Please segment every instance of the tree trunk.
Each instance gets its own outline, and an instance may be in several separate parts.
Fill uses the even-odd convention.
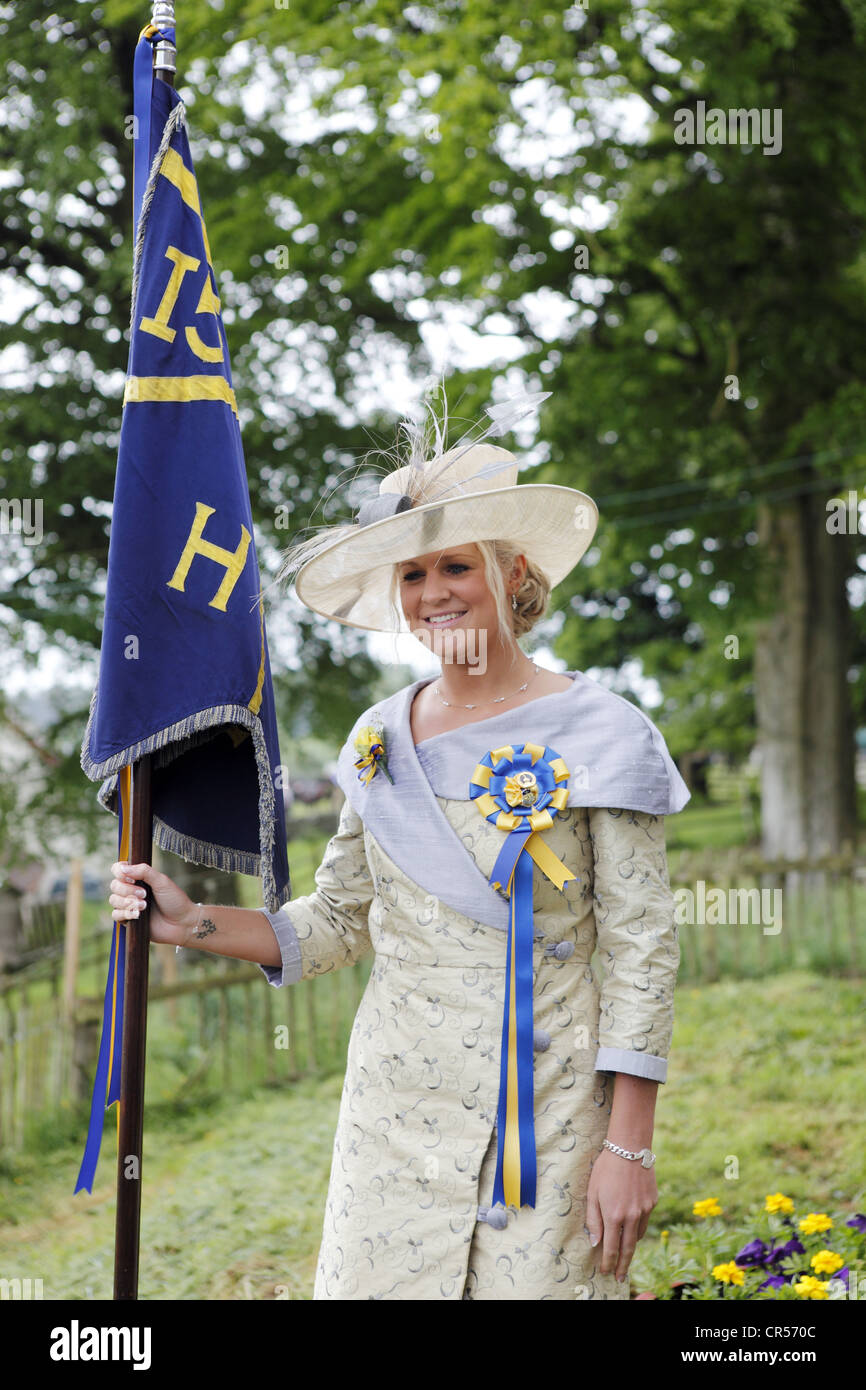
[[[761,592],[764,610],[771,614],[755,631],[755,695],[762,782],[762,847],[764,854],[794,857],[837,851],[846,839],[855,839],[856,807],[854,732],[847,673],[853,659],[853,633],[845,581],[853,570],[852,537],[828,532],[825,493],[821,489],[784,503],[759,507],[759,535],[762,548]]]

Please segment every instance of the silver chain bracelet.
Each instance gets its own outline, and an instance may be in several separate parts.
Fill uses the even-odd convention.
[[[656,1160],[656,1156],[649,1147],[645,1147],[636,1152],[629,1151],[614,1144],[605,1138],[602,1144],[613,1152],[629,1160],[640,1160],[644,1168],[649,1168],[653,1166]]]

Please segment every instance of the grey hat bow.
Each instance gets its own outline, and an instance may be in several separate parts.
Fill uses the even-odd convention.
[[[357,512],[354,519],[359,526],[363,527],[411,508],[413,504],[411,496],[407,494],[381,493],[362,503]]]

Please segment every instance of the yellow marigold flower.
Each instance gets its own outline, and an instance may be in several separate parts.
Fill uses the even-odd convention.
[[[832,1228],[833,1224],[832,1219],[825,1214],[810,1213],[799,1221],[799,1228],[806,1234],[811,1234],[828,1230]]]
[[[810,1263],[817,1273],[833,1274],[843,1266],[844,1260],[842,1256],[835,1252],[825,1249],[812,1256]]]
[[[824,1299],[829,1297],[827,1290],[827,1281],[822,1281],[812,1276],[802,1276],[794,1285],[795,1292],[802,1297],[812,1299]]]
[[[734,1260],[726,1263],[715,1266],[712,1271],[713,1277],[722,1282],[730,1284],[741,1285],[744,1283],[744,1271]]]
[[[714,1196],[713,1198],[703,1199],[698,1201],[693,1204],[693,1215],[703,1218],[710,1216],[722,1215],[722,1209]]]
[[[660,1232],[660,1237],[662,1241],[666,1241],[669,1235],[669,1230],[665,1229]]]
[[[794,1204],[792,1200],[780,1192],[767,1195],[765,1201],[765,1210],[769,1213],[776,1213],[780,1212],[786,1214],[792,1213],[794,1209]]]

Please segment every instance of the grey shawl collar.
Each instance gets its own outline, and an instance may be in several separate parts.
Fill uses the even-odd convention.
[[[440,808],[435,797],[470,800],[469,784],[475,767],[489,750],[510,743],[536,742],[561,754],[569,770],[567,805],[630,809],[665,815],[680,812],[691,796],[667,749],[664,738],[650,719],[634,705],[577,671],[568,671],[574,682],[571,689],[542,696],[517,708],[424,740],[415,748],[408,717],[414,694],[436,677],[422,678],[366,710],[356,722],[339,755],[336,778],[348,800],[387,855],[420,886],[472,920],[506,931],[510,906],[478,868]],[[391,784],[379,769],[365,788],[357,776],[353,738],[374,717],[382,723]]]

